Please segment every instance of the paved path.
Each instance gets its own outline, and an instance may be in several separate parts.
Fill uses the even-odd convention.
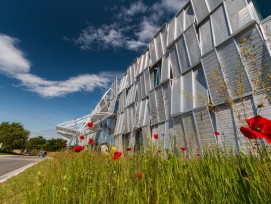
[[[9,178],[16,175],[21,172],[27,168],[44,159],[45,158],[40,158],[36,156],[20,156],[0,155],[0,183],[5,181]]]

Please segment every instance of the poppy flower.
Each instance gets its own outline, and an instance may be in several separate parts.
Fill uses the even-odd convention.
[[[196,156],[199,157],[202,155],[198,153],[197,152]]]
[[[94,123],[90,122],[87,123],[89,124],[87,124],[89,128],[93,128],[94,127]]]
[[[90,138],[88,142],[88,145],[92,145],[94,143],[94,139],[92,138]]]
[[[261,138],[265,139],[268,143],[271,143],[271,120],[269,120],[261,116],[256,116],[247,120],[247,123],[249,127],[244,127],[243,125],[240,129],[240,130],[243,134],[243,135],[249,139],[254,139]]]
[[[83,150],[83,146],[75,146],[74,148],[74,152],[79,152]]]
[[[132,147],[127,147],[127,151],[131,151],[132,149]]]
[[[115,153],[114,151],[114,156],[119,157],[123,156],[122,155],[122,153],[118,151],[116,151]]]
[[[78,138],[80,138],[80,140],[84,140],[86,138],[82,135]]]
[[[181,147],[181,150],[184,151],[186,150],[186,147]]]
[[[140,170],[137,175],[139,179],[142,179],[143,178],[143,174]]]
[[[154,139],[158,139],[158,134],[154,133],[156,134],[153,135]]]
[[[115,156],[113,156],[112,160],[118,160],[119,157]]]
[[[213,133],[217,136],[221,135],[219,134],[221,133],[216,131]]]

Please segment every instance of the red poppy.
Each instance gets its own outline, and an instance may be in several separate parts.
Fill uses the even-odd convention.
[[[216,131],[213,133],[217,136],[221,135],[219,134],[221,133]]]
[[[127,147],[127,151],[132,151],[132,147]]]
[[[94,123],[90,122],[87,123],[89,124],[87,124],[89,128],[93,128],[94,127]]]
[[[153,135],[154,139],[158,139],[158,134],[154,133],[156,134]]]
[[[140,170],[137,175],[139,179],[142,179],[143,178],[143,174]]]
[[[198,153],[197,152],[196,156],[199,157],[202,155]]]
[[[181,150],[184,151],[186,150],[186,147],[181,147]]]
[[[94,143],[94,139],[92,138],[90,138],[88,142],[88,145],[92,145]]]
[[[75,146],[74,148],[74,152],[79,152],[83,150],[83,146]]]
[[[261,116],[255,116],[255,117],[248,119],[247,122],[249,127],[241,127],[240,130],[244,135],[246,137],[250,139],[254,139],[261,138],[265,139],[269,143],[271,143],[271,121]]]
[[[115,156],[113,156],[112,160],[118,160],[119,157]]]
[[[82,135],[78,138],[80,138],[80,140],[84,140],[86,138]]]
[[[122,153],[118,151],[117,151],[115,152],[114,153],[114,157],[121,157],[122,155]]]

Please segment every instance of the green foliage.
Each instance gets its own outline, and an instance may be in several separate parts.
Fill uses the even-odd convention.
[[[46,139],[44,137],[40,136],[32,138],[31,138],[27,141],[26,145],[27,149],[32,150],[39,150],[43,148],[44,148],[44,147],[46,143]]]
[[[60,138],[54,139],[53,138],[49,140],[48,139],[44,148],[47,151],[52,151],[52,152],[61,150],[67,142],[66,140]]]
[[[174,204],[191,203],[223,203],[271,203],[271,188],[270,184],[271,180],[271,164],[270,155],[266,155],[259,158],[250,155],[244,156],[229,155],[225,156],[221,152],[217,151],[206,153],[204,157],[195,158],[188,160],[183,160],[182,157],[176,157],[172,155],[166,159],[153,154],[148,154],[120,157],[119,160],[113,161],[112,154],[106,155],[99,154],[93,151],[85,151],[78,153],[69,152],[57,153],[53,159],[45,160],[30,169],[0,185],[0,203],[47,203],[117,203],[170,203]],[[138,178],[138,172],[142,172],[142,178]]]
[[[0,125],[0,143],[4,144],[3,145],[2,148],[6,150],[11,151],[14,149],[19,148],[17,149],[23,148],[26,146],[26,142],[28,138],[30,132],[28,130],[24,129],[23,125],[21,123],[17,123],[13,122],[12,123],[6,122],[2,122]]]

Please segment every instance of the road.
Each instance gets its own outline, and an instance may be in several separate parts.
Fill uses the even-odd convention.
[[[0,155],[0,176],[4,175],[15,170],[27,165],[38,162],[44,159],[45,158],[40,158],[36,156],[20,156]]]

